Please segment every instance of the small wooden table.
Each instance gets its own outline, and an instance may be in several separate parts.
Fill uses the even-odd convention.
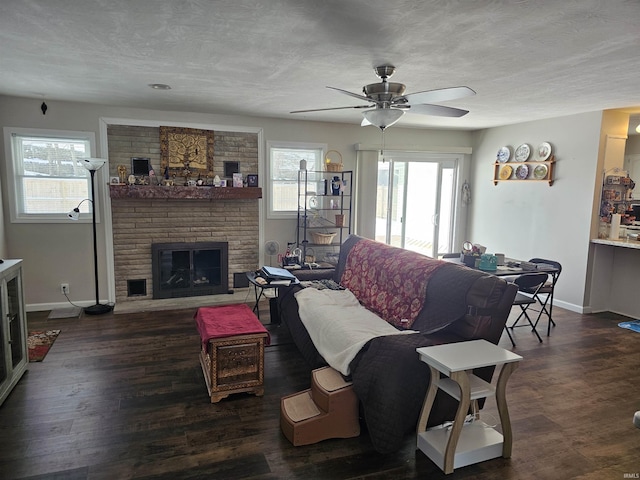
[[[522,357],[483,339],[464,342],[417,348],[420,360],[428,364],[431,375],[430,385],[426,395],[417,427],[417,447],[447,474],[451,473],[457,468],[501,456],[508,459],[511,455],[512,441],[511,426],[505,396],[506,385],[509,377],[516,368]],[[426,431],[426,425],[438,388],[443,390],[460,402],[453,424],[449,427],[435,427]],[[472,400],[477,405],[477,399],[495,395],[503,434],[475,418],[473,422],[464,423]],[[489,383],[472,374],[472,370],[477,368],[502,365],[495,388]],[[440,379],[440,373],[446,374],[449,378]]]

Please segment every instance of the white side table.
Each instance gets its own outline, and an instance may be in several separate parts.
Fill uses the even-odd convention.
[[[511,374],[517,367],[522,357],[483,339],[464,342],[417,348],[420,360],[428,364],[431,372],[431,378],[417,427],[417,448],[423,452],[447,474],[452,473],[454,469],[501,456],[508,459],[511,455],[512,441],[511,426],[505,396],[506,384]],[[443,390],[460,402],[453,425],[449,428],[435,428],[426,430],[426,425],[438,388]],[[503,435],[479,420],[464,424],[471,402],[495,394]],[[473,369],[482,367],[502,365],[496,387],[472,374]],[[440,373],[450,378],[440,378]]]

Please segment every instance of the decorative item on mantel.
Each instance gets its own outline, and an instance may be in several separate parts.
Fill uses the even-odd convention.
[[[193,175],[206,175],[213,170],[214,131],[208,130],[175,127],[159,126],[160,135],[161,167],[165,173],[165,181],[167,170],[175,182],[178,175],[184,178],[184,185],[188,185]]]
[[[243,187],[243,177],[241,173],[233,173],[233,187]]]
[[[126,183],[127,175],[127,170],[126,166],[122,165],[118,165],[117,168],[119,180],[119,183],[123,183],[122,184]]]

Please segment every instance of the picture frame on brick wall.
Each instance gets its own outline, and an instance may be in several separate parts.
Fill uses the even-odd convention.
[[[250,187],[258,187],[258,175],[256,174],[248,174],[247,177],[247,186]]]
[[[243,187],[243,178],[241,173],[234,173],[233,176],[233,187]]]
[[[161,168],[163,172],[168,168],[169,174],[181,177],[191,177],[204,176],[213,171],[214,132],[210,130],[164,126],[159,126],[160,138]]]
[[[240,171],[239,162],[235,161],[225,161],[223,162],[224,170],[224,177],[229,179],[233,178],[233,174],[236,173],[240,173]]]

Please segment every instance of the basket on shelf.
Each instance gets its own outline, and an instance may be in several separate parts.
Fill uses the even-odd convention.
[[[336,150],[329,150],[325,156],[325,167],[327,172],[342,172],[343,168],[343,164],[342,155]],[[332,162],[328,155],[333,152],[339,156],[339,163],[335,162]]]
[[[321,245],[327,245],[331,244],[336,234],[335,232],[333,233],[326,233],[310,232],[313,240],[313,243]]]

